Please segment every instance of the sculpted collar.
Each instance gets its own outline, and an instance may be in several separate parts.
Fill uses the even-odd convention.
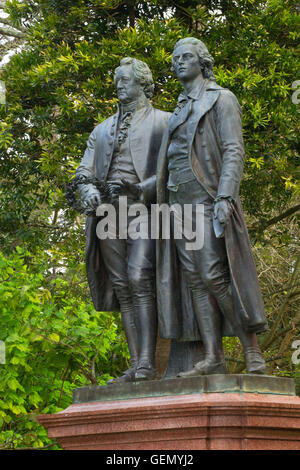
[[[119,111],[120,114],[133,113],[140,110],[145,107],[150,105],[149,100],[144,96],[141,97],[141,98],[137,100],[127,104],[123,104],[119,103],[118,105]]]
[[[185,101],[188,99],[197,100],[199,100],[202,94],[203,89],[216,89],[220,88],[215,82],[215,81],[210,80],[206,79],[196,84],[196,86],[186,95],[185,93],[181,93],[178,98],[178,102]]]

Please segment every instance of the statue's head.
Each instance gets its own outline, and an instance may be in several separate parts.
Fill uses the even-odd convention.
[[[116,68],[115,73],[114,82],[117,89],[118,97],[121,103],[129,103],[135,101],[144,94],[146,98],[151,98],[154,93],[154,86],[152,74],[147,64],[137,59],[128,57],[121,59],[120,66]]]
[[[214,59],[213,59],[204,43],[198,39],[192,37],[188,37],[178,41],[175,45],[172,60],[172,70],[181,81],[186,81],[194,78],[201,73],[204,78],[215,81],[213,70]]]

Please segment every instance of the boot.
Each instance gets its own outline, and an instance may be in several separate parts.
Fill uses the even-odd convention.
[[[137,319],[139,335],[139,359],[136,370],[135,377],[135,381],[154,380],[157,372],[155,368],[155,353],[157,334],[157,316],[155,298],[153,291],[155,290],[152,282],[149,282],[149,286],[147,289],[148,293],[138,294],[134,295],[134,302]]]
[[[262,353],[257,342],[257,338],[256,333],[249,333],[245,332],[239,322],[236,314],[234,306],[233,297],[231,293],[227,291],[226,295],[219,300],[218,300],[219,306],[227,320],[233,325],[233,328],[240,340],[243,347],[246,364],[246,372],[254,374],[266,374],[267,370],[265,361]]]
[[[226,365],[224,361],[217,362],[215,361],[213,362],[208,360],[204,360],[199,362],[195,364],[194,368],[188,371],[179,373],[177,377],[181,377],[185,378],[203,375],[223,374],[227,374],[228,372]]]
[[[136,370],[135,375],[135,380],[138,381],[155,380],[157,372],[154,366],[149,363],[143,363],[139,362],[139,364]]]
[[[134,382],[135,380],[136,365],[132,365],[130,368],[123,372],[121,376],[113,379],[110,379],[107,383],[107,385],[111,385],[116,384],[127,382]]]
[[[267,370],[265,361],[262,353],[259,348],[252,347],[248,347],[244,352],[245,359],[246,363],[246,369],[247,373],[256,374],[267,374]]]
[[[135,312],[131,300],[126,302],[122,302],[121,307],[121,313],[123,326],[128,346],[130,357],[131,367],[125,371],[123,373],[121,376],[114,379],[109,380],[106,385],[109,385],[127,382],[135,382],[135,374],[138,361],[139,353],[138,340],[137,331],[135,323]]]
[[[201,289],[197,290],[193,290],[193,303],[195,312],[203,343],[204,343],[205,359],[195,364],[194,368],[188,371],[179,373],[178,376],[184,378],[202,375],[219,374],[228,374],[223,353],[221,327],[221,319],[219,310],[216,303],[209,293]]]

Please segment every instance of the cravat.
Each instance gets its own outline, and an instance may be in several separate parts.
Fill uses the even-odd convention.
[[[128,131],[132,117],[133,112],[127,112],[122,115],[119,128],[118,135],[118,143],[119,145],[125,141],[128,135]]]

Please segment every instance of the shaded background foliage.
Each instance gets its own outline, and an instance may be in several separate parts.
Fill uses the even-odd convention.
[[[0,445],[9,448],[52,446],[44,430],[35,421],[35,415],[45,412],[55,412],[69,405],[73,388],[87,384],[101,384],[126,367],[127,351],[118,313],[110,315],[94,311],[87,286],[83,261],[84,237],[84,219],[66,206],[65,185],[71,179],[84,151],[87,139],[94,126],[115,112],[117,100],[113,82],[113,72],[122,57],[133,56],[146,61],[152,70],[156,87],[153,105],[167,111],[173,111],[181,86],[170,71],[172,49],[177,40],[188,35],[198,37],[206,43],[215,60],[215,75],[219,84],[232,90],[242,104],[246,159],[241,195],[256,258],[270,329],[260,340],[273,374],[294,376],[298,382],[299,369],[291,362],[292,342],[299,337],[299,168],[298,160],[299,138],[299,105],[292,101],[292,83],[298,78],[299,62],[297,52],[299,19],[295,2],[288,0],[199,1],[35,0],[0,2],[9,15],[10,35],[6,36],[0,26],[0,35],[14,40],[1,45],[2,55],[17,45],[22,47],[1,70],[0,79],[5,81],[7,90],[6,105],[0,105],[0,227],[0,339],[6,343],[6,364],[0,365],[0,426]],[[226,338],[224,342],[231,371],[240,373],[244,366],[238,341]]]

